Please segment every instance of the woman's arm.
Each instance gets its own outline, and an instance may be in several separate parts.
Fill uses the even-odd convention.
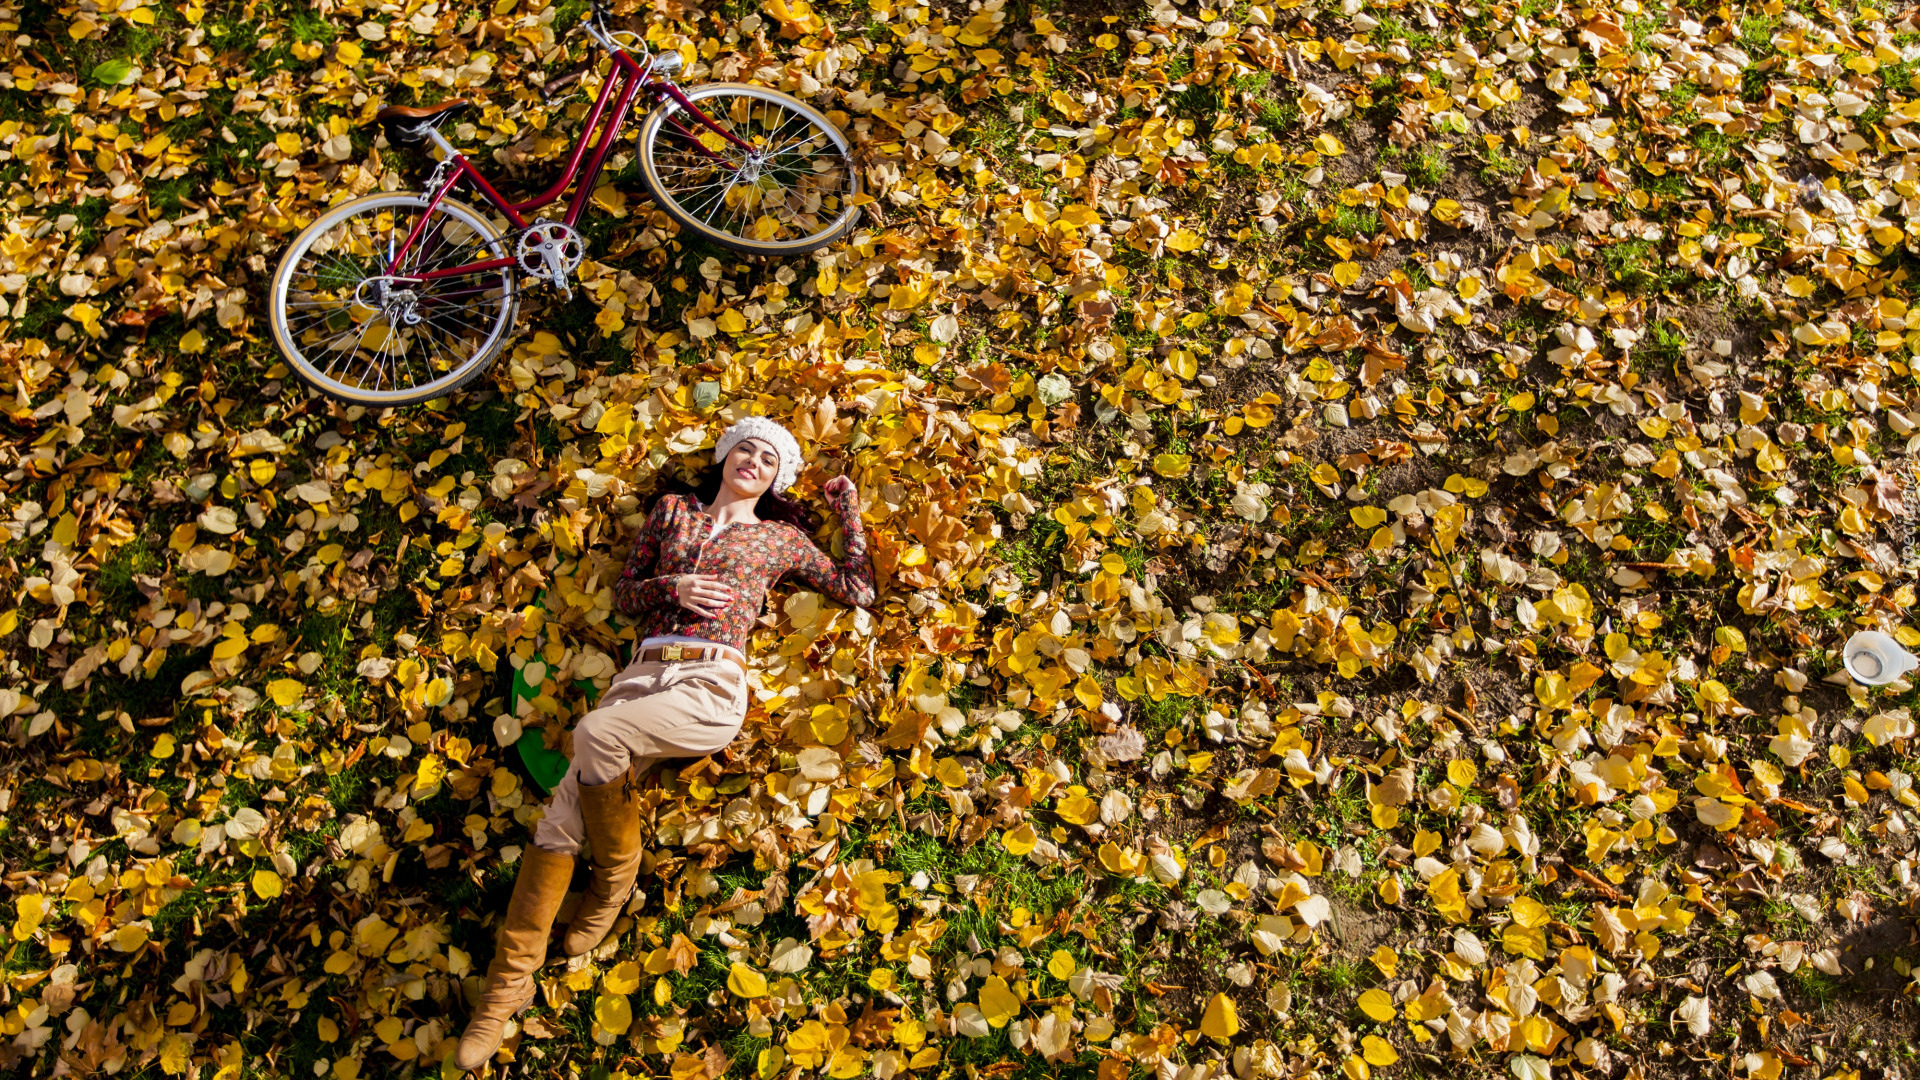
[[[877,591],[865,534],[859,511],[857,492],[852,482],[844,476],[830,481],[823,490],[824,496],[842,520],[845,535],[846,557],[837,564],[803,535],[795,537],[796,554],[791,572],[808,585],[849,606],[869,607],[877,600]]]
[[[667,531],[671,511],[669,498],[661,498],[639,531],[621,577],[614,587],[616,605],[625,614],[635,614],[647,606],[676,603],[676,580],[680,575],[653,576],[663,538]]]

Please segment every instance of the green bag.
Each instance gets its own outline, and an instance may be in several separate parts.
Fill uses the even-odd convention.
[[[526,774],[543,793],[550,795],[564,777],[570,765],[569,759],[559,751],[547,747],[540,730],[526,730],[515,744],[514,749]],[[530,702],[539,695],[539,685],[528,685],[523,668],[513,670],[513,681],[510,705],[514,715],[520,715],[521,702]],[[593,694],[594,688],[593,680],[576,680],[575,686],[584,693]]]
[[[563,779],[570,765],[569,759],[561,752],[547,748],[540,730],[530,730],[524,732],[514,745],[514,750],[527,777],[545,794],[550,795]],[[525,666],[513,669],[509,664],[512,680],[509,707],[513,716],[521,716],[521,703],[533,701],[540,693],[539,684],[526,681]],[[573,686],[591,701],[597,697],[595,682],[590,679],[576,679]],[[544,598],[544,590],[534,601],[539,604]]]

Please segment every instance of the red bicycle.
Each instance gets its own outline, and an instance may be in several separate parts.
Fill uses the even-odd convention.
[[[739,252],[764,255],[806,254],[832,243],[854,227],[861,187],[848,139],[819,110],[773,89],[738,83],[712,83],[684,91],[670,78],[682,65],[678,53],[649,54],[636,34],[607,30],[600,0],[580,25],[612,62],[562,176],[547,190],[524,202],[509,202],[438,130],[472,106],[462,98],[423,108],[387,106],[374,117],[393,145],[434,147],[440,158],[423,191],[378,194],[343,203],[324,212],[293,240],[273,277],[270,303],[273,338],[290,366],[308,386],[342,401],[378,408],[415,404],[450,393],[482,374],[512,336],[523,284],[544,282],[570,297],[572,276],[587,252],[577,225],[636,97],[646,94],[656,103],[638,133],[638,165],[655,204],[685,230]],[[464,180],[498,213],[490,217],[451,194]],[[525,215],[557,201],[571,187],[574,192],[560,220]],[[543,87],[545,94],[588,73],[591,66]]]

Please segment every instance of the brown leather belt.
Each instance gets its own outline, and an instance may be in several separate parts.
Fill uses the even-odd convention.
[[[672,644],[641,649],[638,658],[641,662],[689,662],[711,660],[726,660],[746,671],[746,666],[737,653],[731,649],[715,646],[695,646]]]

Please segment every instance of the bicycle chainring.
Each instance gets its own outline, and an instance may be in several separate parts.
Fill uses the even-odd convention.
[[[554,286],[570,294],[570,277],[584,259],[586,248],[584,239],[577,230],[563,223],[539,219],[521,233],[517,241],[515,255],[519,269],[527,276]]]

